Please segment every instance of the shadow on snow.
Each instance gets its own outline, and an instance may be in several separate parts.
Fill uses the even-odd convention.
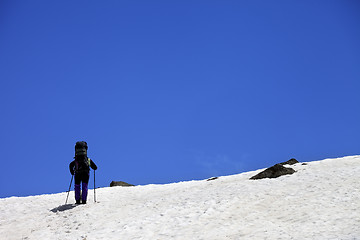
[[[56,213],[56,212],[60,212],[72,209],[76,207],[77,206],[79,205],[71,204],[64,204],[66,205],[62,205],[58,207],[52,209],[49,211]]]

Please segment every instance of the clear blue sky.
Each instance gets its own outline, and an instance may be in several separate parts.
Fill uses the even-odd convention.
[[[166,183],[234,174],[266,167],[293,157],[301,161],[311,161],[331,157],[360,154],[360,13],[360,1],[313,1],[83,1],[27,1],[1,0],[0,5],[0,99],[1,113],[0,154],[1,158],[0,197],[32,195],[67,191],[71,177],[68,166],[74,155],[75,141],[84,140],[89,144],[89,155],[100,168],[96,172],[97,186],[108,186],[112,180],[120,180],[135,184]]]

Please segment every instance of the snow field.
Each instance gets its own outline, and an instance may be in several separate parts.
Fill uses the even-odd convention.
[[[139,239],[282,239],[356,239],[360,239],[360,156],[354,156],[306,163],[308,165],[297,164],[292,166],[297,172],[293,174],[274,179],[249,180],[249,178],[262,170],[222,177],[212,181],[194,181],[160,185],[150,185],[124,188],[126,187],[101,188],[96,190],[98,203],[93,203],[93,190],[89,189],[88,204],[75,206],[73,190],[70,194],[68,201],[69,205],[63,206],[67,193],[0,199],[0,239]]]

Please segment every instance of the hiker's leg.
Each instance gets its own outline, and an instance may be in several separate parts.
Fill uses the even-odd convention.
[[[89,173],[84,173],[82,177],[82,203],[86,203],[88,190],[88,189]]]
[[[80,192],[80,185],[81,179],[79,175],[77,174],[75,174],[75,197],[76,203],[79,203],[80,201],[81,196],[79,195],[81,195]]]
[[[87,197],[88,187],[88,183],[84,182],[82,182],[82,203],[86,203]]]

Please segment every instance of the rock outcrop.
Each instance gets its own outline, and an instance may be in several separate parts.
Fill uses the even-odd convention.
[[[110,187],[118,186],[127,187],[132,186],[136,186],[122,181],[113,181],[110,183]]]
[[[265,170],[250,178],[252,180],[256,180],[266,178],[276,178],[285,175],[293,174],[295,171],[295,170],[291,168],[285,167],[282,165],[292,165],[297,163],[299,162],[295,159],[293,158],[285,162],[277,164]]]
[[[206,180],[208,181],[212,181],[218,179],[218,177],[212,177],[208,179]]]
[[[291,159],[285,162],[280,163],[278,164],[285,165],[292,165],[298,163],[300,163],[294,158]]]

